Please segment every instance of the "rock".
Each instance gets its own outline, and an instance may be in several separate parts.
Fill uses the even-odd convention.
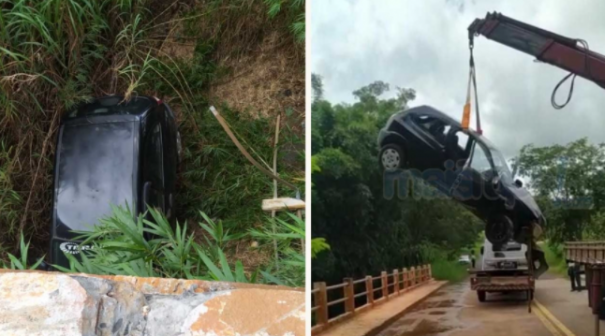
[[[94,300],[89,297],[80,283],[67,275],[46,273],[18,273],[0,273],[0,335],[29,336],[61,335],[68,336],[95,335],[94,323],[85,323],[96,318],[96,308]]]
[[[82,274],[65,274],[53,272],[33,272],[0,270],[0,335],[22,336],[44,336],[48,335],[77,336],[162,336],[166,335],[213,336],[227,335],[288,336],[304,335],[305,319],[305,301],[304,292],[283,287],[191,280],[125,277],[121,276],[98,276]]]
[[[296,291],[275,291],[263,289],[247,289],[245,290],[235,290],[213,298],[195,307],[185,318],[180,331],[183,335],[190,336],[239,335],[272,336],[285,336],[304,335],[305,317],[305,298]]]

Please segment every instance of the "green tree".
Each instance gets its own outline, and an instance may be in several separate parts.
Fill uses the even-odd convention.
[[[537,197],[537,200],[547,219],[546,232],[550,241],[556,244],[569,240],[579,240],[589,233],[593,236],[598,233],[594,226],[604,222],[600,219],[605,217],[601,213],[605,199],[605,165],[604,144],[596,145],[588,143],[587,139],[583,138],[565,145],[556,145],[541,147],[536,147],[530,144],[523,147],[515,163],[520,175],[527,177],[529,181],[528,186]]]

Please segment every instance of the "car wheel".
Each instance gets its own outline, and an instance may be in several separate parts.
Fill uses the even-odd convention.
[[[388,171],[395,171],[404,167],[405,159],[405,155],[403,149],[399,146],[395,144],[388,144],[381,148],[379,157],[381,166],[383,170]]]
[[[478,292],[477,290],[477,294],[479,302],[485,302],[486,300],[486,292],[484,291],[479,290]]]
[[[488,219],[485,230],[485,235],[488,240],[494,245],[500,245],[508,242],[512,238],[513,234],[513,225],[512,221],[508,216],[504,215],[495,215]]]
[[[182,160],[182,147],[181,136],[180,132],[177,131],[176,141],[177,149],[177,158],[179,162]]]

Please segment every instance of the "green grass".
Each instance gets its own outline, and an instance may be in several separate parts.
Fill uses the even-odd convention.
[[[455,283],[460,282],[466,279],[468,275],[468,271],[469,265],[458,264],[457,260],[451,260],[442,259],[431,262],[433,278],[440,280],[444,280]]]
[[[563,276],[567,276],[567,266],[565,260],[563,256],[563,251],[561,247],[557,246],[552,246],[546,242],[539,242],[538,244],[544,252],[546,260],[549,266],[549,272],[559,275]]]
[[[181,223],[198,223],[206,220],[200,214],[201,210],[233,235],[251,237],[250,229],[264,232],[269,222],[261,209],[261,199],[272,197],[272,181],[247,162],[208,111],[207,91],[212,82],[228,71],[217,67],[213,52],[224,32],[211,38],[201,38],[190,33],[212,35],[212,30],[200,32],[196,24],[210,19],[202,7],[201,14],[188,18],[186,14],[174,17],[170,10],[182,5],[185,13],[192,9],[179,3],[167,9],[168,2],[148,0],[50,0],[46,1],[0,0],[0,155],[0,222],[3,234],[0,238],[0,262],[10,263],[8,254],[20,250],[22,233],[35,249],[29,256],[34,258],[41,257],[46,250],[51,209],[54,145],[59,116],[71,107],[94,96],[110,93],[155,95],[168,102],[178,114],[184,150],[184,155],[177,188],[177,217]],[[275,17],[287,15],[288,28],[300,41],[304,36],[304,0],[255,2],[243,0],[237,3],[215,0],[212,11],[223,11],[234,22],[249,21],[248,6],[260,6],[270,20],[258,22],[262,28],[268,27]],[[274,118],[253,118],[224,106],[217,106],[240,140],[253,156],[271,162],[273,147]],[[291,151],[303,143],[305,137],[284,126],[281,131],[279,144],[282,148],[278,162],[278,171],[281,177],[298,185],[304,198],[304,153]],[[188,60],[174,59],[158,48],[175,22],[183,22],[192,27],[185,42],[196,44],[193,58]],[[300,262],[279,236],[271,238],[255,236],[261,243],[270,245],[274,238],[280,241],[280,259],[285,256],[293,258],[286,266],[262,265],[267,273],[292,284],[304,278],[300,272]],[[293,191],[280,186],[280,196],[293,196]],[[235,244],[221,247],[229,258]],[[215,253],[211,261],[220,262]],[[160,275],[181,275],[160,272]],[[303,120],[293,120],[292,125]]]

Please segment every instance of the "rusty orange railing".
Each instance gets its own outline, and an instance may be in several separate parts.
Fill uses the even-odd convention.
[[[313,318],[312,334],[315,335],[323,331],[334,324],[349,318],[358,313],[365,310],[370,309],[394,297],[402,294],[418,286],[426,283],[432,280],[432,271],[430,265],[424,265],[408,269],[404,268],[400,271],[396,268],[391,274],[384,271],[378,276],[373,277],[371,276],[355,280],[351,278],[345,278],[342,283],[335,284],[327,286],[325,282],[315,282],[311,291],[313,303],[311,309]],[[344,304],[344,312],[331,317],[328,308],[338,304]],[[341,292],[342,297],[328,302],[328,298],[331,291]],[[357,307],[355,299],[365,297],[365,303]],[[357,293],[355,291],[355,286],[363,284],[364,291]],[[375,288],[374,282],[380,280],[380,286]],[[375,293],[379,291],[378,298]]]

